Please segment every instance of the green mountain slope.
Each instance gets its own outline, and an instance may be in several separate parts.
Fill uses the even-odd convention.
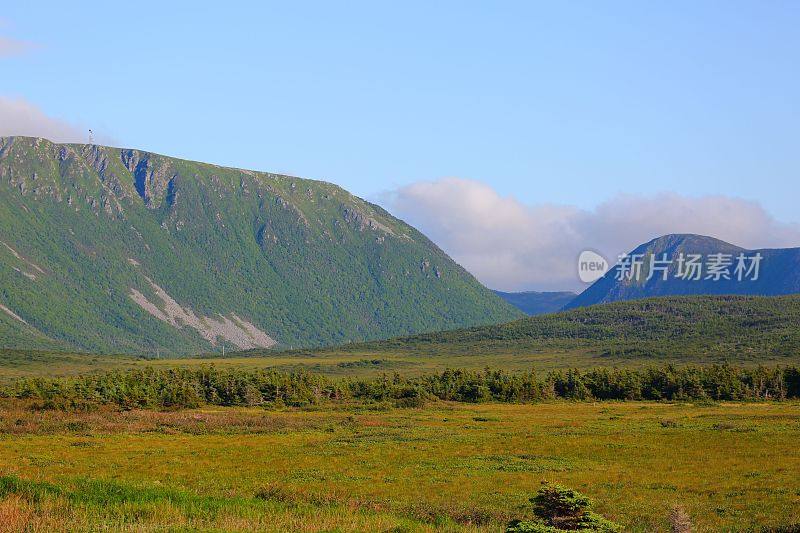
[[[314,346],[511,320],[521,314],[489,291],[416,230],[381,209],[329,183],[197,163],[139,151],[87,145],[58,145],[42,139],[0,137],[0,347],[63,348],[110,352],[153,352],[188,353],[229,347]]]
[[[535,316],[504,324],[426,334],[328,349],[327,353],[351,351],[376,354],[384,353],[418,355],[485,356],[550,352],[577,353],[592,359],[599,365],[605,359],[615,364],[627,359],[660,360],[679,360],[701,362],[726,360],[738,363],[783,360],[797,363],[800,359],[800,295],[777,297],[723,296],[690,296],[653,298],[604,304],[554,314]],[[488,356],[485,364],[492,364]]]

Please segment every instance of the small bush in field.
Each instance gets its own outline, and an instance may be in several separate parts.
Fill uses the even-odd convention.
[[[621,531],[621,526],[591,511],[592,503],[590,499],[577,491],[556,485],[545,484],[531,501],[536,519],[529,521],[516,520],[510,523],[506,530],[507,533],[555,533],[565,531],[572,531],[609,533]]]
[[[421,408],[425,406],[426,400],[424,391],[417,387],[409,387],[402,388],[398,395],[399,397],[395,399],[395,406],[401,408]]]

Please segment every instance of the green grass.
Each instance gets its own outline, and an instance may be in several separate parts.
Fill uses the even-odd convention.
[[[212,363],[216,368],[247,370],[271,369],[283,371],[295,371],[304,370],[332,377],[372,377],[385,373],[400,372],[404,375],[417,376],[452,368],[482,369],[488,365],[500,367],[515,371],[526,371],[532,368],[547,370],[555,368],[596,366],[591,357],[582,352],[556,351],[549,353],[522,355],[506,354],[488,357],[482,355],[474,356],[446,356],[427,358],[412,355],[369,351],[319,354],[294,352],[259,355],[235,354],[225,358],[194,357],[175,359],[147,359],[136,357],[60,352],[1,350],[0,355],[0,382],[26,377],[62,377],[151,366],[157,368],[195,368]]]
[[[134,527],[138,530],[179,531],[259,530],[266,531],[286,531],[304,523],[309,524],[305,531],[329,530],[331,526],[337,529],[345,527],[354,531],[376,527],[388,523],[404,529],[427,529],[419,521],[380,513],[355,511],[334,504],[321,508],[317,505],[294,502],[289,504],[260,497],[216,497],[202,496],[183,490],[142,487],[124,483],[83,478],[59,485],[27,480],[14,476],[2,476],[0,480],[0,518],[4,529],[32,531],[66,531],[104,529],[122,529]]]

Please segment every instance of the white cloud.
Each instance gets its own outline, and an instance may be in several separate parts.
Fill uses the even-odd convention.
[[[403,187],[382,197],[382,202],[395,214],[417,227],[490,288],[505,290],[580,290],[585,287],[577,279],[576,259],[583,249],[597,249],[613,262],[619,254],[661,235],[672,233],[694,233],[711,236],[748,248],[800,246],[800,225],[779,223],[756,202],[724,196],[688,197],[670,193],[648,196],[625,195],[612,198],[591,211],[569,206],[545,204],[528,206],[512,197],[503,197],[485,183],[457,178],[449,178],[431,182],[422,182]]]
[[[11,57],[21,55],[37,47],[33,43],[1,36],[0,37],[0,58],[5,57]]]
[[[49,116],[36,106],[22,99],[11,99],[0,96],[0,136],[24,136],[43,137],[55,142],[87,142],[87,133],[64,121]]]

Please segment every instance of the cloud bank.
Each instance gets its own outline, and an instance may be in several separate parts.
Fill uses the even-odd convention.
[[[604,202],[591,211],[570,206],[546,204],[526,205],[512,197],[502,197],[491,187],[481,182],[457,178],[449,178],[436,181],[414,183],[382,196],[381,202],[393,213],[418,228],[487,286],[502,290],[582,290],[585,286],[578,281],[575,261],[583,249],[596,249],[613,262],[618,255],[656,237],[671,233],[695,233],[711,236],[748,248],[800,246],[800,225],[777,222],[759,203],[726,196],[686,197],[671,192],[650,196],[621,195]]]
[[[55,142],[87,142],[87,133],[64,121],[50,117],[37,107],[23,99],[11,99],[0,96],[0,136],[24,136],[43,137]]]

